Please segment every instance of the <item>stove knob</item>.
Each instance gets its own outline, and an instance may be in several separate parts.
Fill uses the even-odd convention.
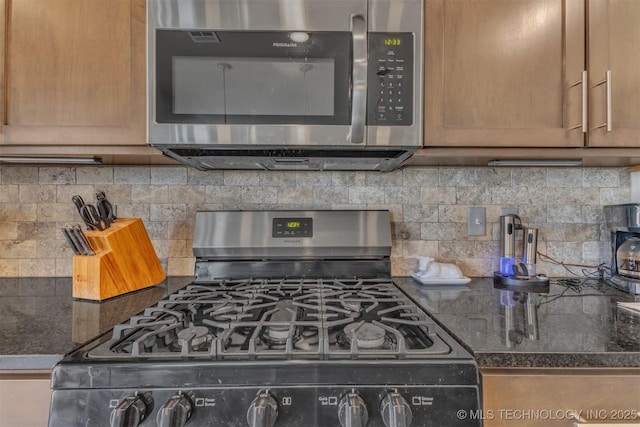
[[[276,421],[278,413],[277,414],[278,408],[277,403],[273,396],[267,391],[261,391],[252,402],[247,413],[247,422],[250,427],[270,427],[274,425]]]
[[[343,396],[340,401],[338,407],[338,414],[340,423],[342,427],[364,427],[368,421],[368,413],[367,408],[362,398],[354,391],[353,391]]]
[[[397,392],[389,392],[383,399],[380,405],[380,411],[384,423],[386,427],[409,427],[412,422],[412,412],[410,407],[406,400]]]
[[[117,407],[111,412],[110,421],[110,427],[136,427],[144,420],[151,411],[153,407],[153,401],[150,393],[146,393],[143,395],[132,395],[127,397],[119,403]]]
[[[157,427],[183,427],[192,415],[193,405],[192,401],[186,394],[178,394],[171,397],[160,409],[157,415]]]

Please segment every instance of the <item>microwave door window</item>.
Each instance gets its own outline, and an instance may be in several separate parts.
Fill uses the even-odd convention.
[[[334,65],[332,59],[306,59],[258,58],[244,59],[236,58],[229,61],[230,66],[226,71],[225,81],[226,103],[226,114],[233,116],[331,116],[335,113],[333,91],[326,89],[334,87]]]
[[[335,64],[332,58],[307,59],[303,58],[255,58],[176,56],[173,60],[173,114],[233,116],[241,116],[238,121],[247,122],[246,117],[276,116],[271,122],[288,123],[287,117],[334,116],[334,91],[326,89],[335,87]]]
[[[225,105],[224,70],[222,61],[204,57],[187,57],[182,56],[173,58],[173,114],[192,114],[225,115]]]

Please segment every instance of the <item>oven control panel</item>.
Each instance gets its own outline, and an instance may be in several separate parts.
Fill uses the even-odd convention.
[[[282,387],[197,388],[190,390],[149,389],[145,390],[53,390],[52,407],[66,409],[50,413],[50,425],[78,426],[93,425],[161,426],[171,427],[217,425],[230,427],[277,426],[288,427],[311,426],[365,426],[369,427],[422,426],[481,426],[478,386],[335,386],[327,387],[298,385]]]
[[[308,237],[313,237],[313,218],[273,218],[272,237],[275,238]]]

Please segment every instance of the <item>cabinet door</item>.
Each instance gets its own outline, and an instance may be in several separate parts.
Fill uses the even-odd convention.
[[[582,129],[582,72],[584,68],[584,0],[426,0],[425,27],[425,146],[520,147],[581,147],[585,144]]]
[[[5,75],[5,58],[6,36],[6,0],[0,0],[0,117],[2,120],[0,123],[0,146],[4,141],[4,132],[3,134],[5,111],[5,82],[6,84]]]
[[[24,427],[47,426],[51,396],[50,379],[50,373],[27,373],[8,371],[0,372],[0,427]]]
[[[589,0],[589,65],[589,122],[590,128],[588,145],[594,147],[640,147],[640,0]]]
[[[640,392],[640,371],[636,368],[553,368],[545,369],[523,368],[481,368],[483,403],[484,427],[575,427],[573,414],[579,415],[585,423],[579,422],[580,426],[624,426],[631,427],[640,425],[638,418],[638,396]]]
[[[4,70],[6,85],[4,97],[6,108],[3,131],[5,144],[126,145],[145,144],[145,0],[3,0],[6,4],[6,33]]]

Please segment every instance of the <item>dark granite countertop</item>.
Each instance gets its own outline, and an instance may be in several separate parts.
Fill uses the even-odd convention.
[[[473,279],[468,285],[420,285],[410,278],[394,278],[395,282],[411,296],[475,356],[480,366],[505,367],[640,367],[640,316],[616,307],[616,301],[632,301],[640,299],[591,280],[576,281],[573,285],[553,280],[548,293],[517,293],[506,293],[494,288],[492,278]],[[0,278],[0,370],[48,370],[66,354],[108,331],[116,324],[125,320],[190,282],[192,277],[174,277],[158,285],[102,302],[81,301],[71,298],[71,278]],[[529,338],[530,328],[526,326],[526,299],[534,307],[538,322],[538,339]],[[500,302],[510,301],[512,316],[505,316],[506,308]],[[513,325],[507,334],[507,322]]]
[[[478,278],[465,285],[422,285],[410,278],[395,278],[395,282],[412,297],[446,329],[471,351],[480,367],[640,367],[640,315],[618,307],[617,301],[640,301],[640,297],[624,293],[593,279],[552,279],[547,292],[529,292],[495,289],[492,278]]]
[[[0,370],[48,370],[66,354],[111,329],[114,325],[127,319],[193,280],[189,277],[169,278],[158,285],[100,302],[73,299],[71,278],[0,278]]]

